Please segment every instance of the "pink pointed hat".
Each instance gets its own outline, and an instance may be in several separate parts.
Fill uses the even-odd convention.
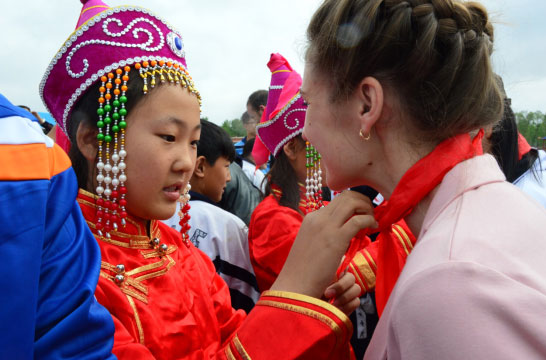
[[[259,141],[256,141],[253,150],[253,156],[258,166],[266,162],[269,153],[276,157],[282,148],[288,141],[302,133],[307,108],[300,93],[300,89],[302,82],[301,76],[295,71],[292,68],[288,62],[281,54],[276,53],[271,55],[270,60],[267,65],[270,70],[272,75],[267,104],[261,122],[256,128]]]
[[[83,93],[103,76],[119,68],[146,62],[161,62],[181,70],[187,74],[184,48],[181,35],[166,22],[146,9],[134,6],[126,6],[110,7],[100,0],[81,0],[83,7],[75,30],[64,43],[49,65],[40,84],[40,94],[46,107],[56,120],[60,129],[66,134],[68,121],[74,106]],[[193,90],[193,83],[189,87]]]
[[[127,212],[126,201],[127,188],[125,136],[127,110],[125,106],[128,101],[127,92],[132,83],[129,77],[137,75],[142,82],[142,90],[145,95],[154,87],[157,79],[161,82],[181,86],[197,96],[200,102],[200,97],[187,70],[183,43],[180,34],[164,21],[146,9],[130,6],[109,7],[100,0],[82,0],[83,6],[76,29],[64,43],[48,67],[40,85],[40,94],[48,110],[53,116],[62,132],[57,140],[66,151],[70,144],[66,136],[73,109],[82,95],[96,83],[100,83],[97,93],[97,108],[95,118],[98,131],[97,137],[98,149],[96,168],[97,219],[95,223],[99,236],[110,237],[110,232],[126,225]],[[187,229],[181,234],[188,245]]]

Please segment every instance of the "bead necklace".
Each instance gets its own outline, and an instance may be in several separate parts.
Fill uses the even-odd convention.
[[[308,212],[316,210],[324,206],[322,196],[322,182],[321,157],[314,147],[306,140],[306,186],[307,208]]]

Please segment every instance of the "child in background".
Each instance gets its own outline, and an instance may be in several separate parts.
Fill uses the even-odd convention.
[[[195,168],[190,181],[191,188],[190,197],[189,224],[191,228],[189,232],[190,239],[194,245],[208,255],[213,262],[217,273],[226,281],[230,292],[232,308],[244,310],[248,313],[253,307],[259,297],[259,293],[254,272],[251,265],[248,250],[248,228],[238,217],[220,208],[218,204],[226,185],[230,180],[229,166],[235,157],[234,147],[228,134],[220,127],[206,120],[201,120],[201,134],[199,143],[197,147],[197,156]],[[175,215],[165,223],[180,232],[179,216]]]
[[[318,262],[293,263],[285,267],[271,291],[263,294],[249,316],[232,308],[228,288],[207,256],[193,246],[188,235],[188,184],[195,167],[200,131],[200,97],[187,70],[184,45],[178,32],[147,10],[131,6],[110,8],[99,0],[85,1],[77,29],[64,44],[49,66],[40,87],[43,100],[72,144],[70,153],[80,186],[78,201],[85,217],[101,249],[102,260],[100,277],[95,296],[111,313],[116,327],[113,352],[119,359],[230,358],[291,359],[350,358],[348,339],[352,329],[347,317],[337,308],[318,299],[324,295],[342,300],[338,305],[347,311],[354,311],[353,283],[348,276],[329,286],[348,243],[326,238],[322,243],[295,242],[293,254],[300,259],[314,259]],[[370,207],[357,196],[340,196],[339,202],[353,203],[354,212],[333,214],[340,224],[332,229],[354,235],[358,230],[375,224]],[[179,200],[183,202],[181,209],[181,233],[158,221],[173,216]],[[275,334],[275,346],[270,346],[271,334]],[[352,216],[358,209],[360,215]]]

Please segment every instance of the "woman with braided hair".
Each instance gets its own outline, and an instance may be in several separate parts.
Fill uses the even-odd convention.
[[[304,134],[321,155],[330,187],[336,191],[365,183],[381,192],[387,201],[373,211],[383,238],[379,250],[376,288],[377,306],[381,317],[365,359],[531,359],[546,358],[545,320],[546,296],[546,249],[537,243],[544,238],[545,210],[507,182],[493,157],[482,153],[483,128],[495,124],[503,110],[502,98],[492,72],[490,58],[493,46],[493,30],[486,10],[481,4],[452,0],[325,0],[313,17],[307,31],[309,44],[301,93],[308,105]],[[354,205],[338,202],[305,216],[298,238],[318,239],[333,235],[333,228],[340,225],[330,217],[334,213],[354,210]],[[389,233],[393,223],[403,219],[418,238],[405,263],[398,261],[393,250],[395,240]],[[345,255],[348,260],[361,249],[353,242]],[[285,264],[301,261],[290,254]]]

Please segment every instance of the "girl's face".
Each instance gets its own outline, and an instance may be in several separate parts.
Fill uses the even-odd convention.
[[[167,219],[174,215],[176,208],[176,202],[190,180],[196,162],[197,146],[200,135],[200,109],[197,98],[186,89],[178,85],[165,84],[148,93],[135,107],[127,117],[126,145],[127,155],[126,161],[127,165],[127,210],[132,215],[145,220],[160,219]]]

